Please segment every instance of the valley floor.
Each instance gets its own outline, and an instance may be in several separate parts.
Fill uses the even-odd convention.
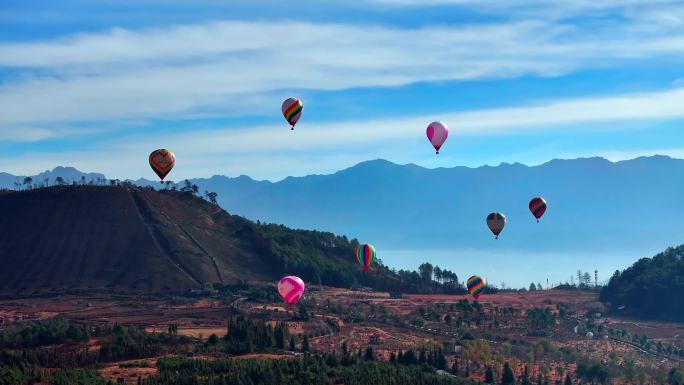
[[[195,359],[213,360],[240,357],[247,359],[295,359],[302,350],[323,354],[357,354],[364,357],[370,349],[373,359],[395,361],[399,352],[415,351],[419,356],[431,354],[444,356],[443,368],[448,372],[484,381],[489,367],[499,380],[506,362],[510,363],[517,377],[543,378],[548,382],[564,381],[567,374],[589,380],[592,374],[585,373],[591,365],[602,365],[615,383],[638,383],[641,376],[656,379],[675,368],[684,366],[684,324],[608,317],[593,292],[556,290],[485,295],[476,303],[463,296],[439,295],[406,295],[396,299],[385,293],[312,287],[299,306],[289,307],[273,299],[257,298],[251,290],[206,298],[161,298],[137,296],[66,296],[51,298],[31,298],[0,301],[0,325],[7,330],[36,321],[57,318],[84,325],[118,325],[134,326],[148,333],[172,333],[203,344],[200,350],[184,347],[182,351]],[[238,316],[263,321],[272,326],[283,324],[296,343],[295,350],[250,351],[240,355],[212,347],[206,341],[232,333],[227,327],[228,320]],[[120,379],[129,383],[158,374],[158,360],[178,353],[171,349],[143,359],[115,361],[97,366],[103,378],[114,381]],[[101,349],[97,339],[91,339],[83,346],[90,351]]]

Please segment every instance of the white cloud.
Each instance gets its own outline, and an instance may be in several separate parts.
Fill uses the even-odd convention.
[[[434,119],[444,120],[450,127],[451,141],[468,136],[475,137],[497,134],[517,134],[547,130],[580,130],[589,125],[611,129],[621,125],[613,123],[684,118],[684,88],[657,92],[553,101],[523,107],[490,109],[429,116],[319,124],[304,121],[293,133],[284,125],[252,127],[248,129],[208,129],[174,133],[162,137],[143,133],[125,137],[82,151],[46,154],[28,154],[20,158],[0,159],[0,170],[27,174],[59,164],[70,165],[103,172],[107,175],[122,178],[149,174],[146,163],[151,144],[172,149],[180,160],[174,172],[174,178],[209,176],[213,174],[239,175],[245,173],[256,178],[279,179],[286,176],[331,172],[348,165],[372,158],[385,158],[402,163],[416,162],[424,154],[431,154],[423,129]],[[653,150],[598,151],[598,155],[617,160],[659,153],[678,157],[684,155],[684,149],[662,148]],[[447,154],[441,155],[440,161],[454,164]],[[432,157],[418,163],[432,166]],[[497,154],[500,160],[508,154]],[[597,155],[581,153],[575,156]]]
[[[14,67],[20,75],[0,86],[0,130],[10,124],[25,124],[146,118],[180,118],[199,113],[211,113],[226,116],[265,114],[264,98],[277,107],[282,89],[341,90],[358,87],[399,86],[422,81],[512,77],[528,74],[547,76],[566,73],[582,68],[613,65],[627,59],[666,56],[684,56],[684,30],[664,29],[647,33],[633,31],[630,26],[619,25],[612,29],[585,31],[572,25],[534,20],[520,20],[495,24],[477,24],[412,28],[395,28],[377,25],[353,25],[288,22],[220,22],[137,31],[117,29],[104,33],[81,34],[56,40],[22,43],[0,43],[0,67]]]
[[[175,148],[186,147],[188,151],[195,151],[197,155],[220,153],[248,153],[258,149],[263,152],[300,150],[304,149],[337,148],[348,145],[374,145],[381,142],[419,137],[423,140],[423,130],[432,120],[443,120],[450,128],[451,135],[466,136],[475,136],[543,130],[558,130],[570,126],[576,127],[586,123],[593,123],[684,118],[684,87],[657,92],[553,101],[523,107],[503,108],[392,119],[373,120],[318,124],[314,123],[304,123],[305,127],[292,134],[280,126],[265,126],[242,129],[194,131],[171,136],[166,143]]]

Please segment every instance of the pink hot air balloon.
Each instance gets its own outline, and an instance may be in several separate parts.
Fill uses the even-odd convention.
[[[278,291],[284,301],[290,305],[297,303],[303,295],[305,290],[305,285],[303,281],[298,277],[294,276],[286,276],[279,281],[278,286]]]
[[[426,130],[426,133],[429,140],[435,149],[437,154],[439,154],[439,150],[446,140],[448,136],[448,128],[444,123],[437,121],[430,123]]]

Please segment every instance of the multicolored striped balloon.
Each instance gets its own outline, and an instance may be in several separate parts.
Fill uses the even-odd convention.
[[[293,98],[289,98],[283,102],[282,107],[282,112],[285,118],[292,127],[291,128],[293,131],[296,124],[300,118],[302,113],[303,108],[303,104],[299,99]]]
[[[152,152],[149,156],[149,163],[154,172],[158,175],[162,182],[165,177],[171,170],[174,166],[176,161],[176,157],[171,151],[164,149],[159,149]]]
[[[305,285],[303,281],[298,277],[294,276],[286,276],[279,281],[278,286],[278,291],[284,301],[290,305],[297,303],[303,295],[305,290]]]
[[[436,154],[439,154],[440,149],[446,140],[448,136],[448,130],[447,126],[443,123],[438,121],[433,122],[427,127],[426,132],[428,138],[430,142],[436,150]]]
[[[468,291],[472,296],[473,298],[477,300],[486,287],[486,283],[485,279],[477,275],[472,275],[467,281],[467,287]]]
[[[529,203],[529,209],[539,223],[539,219],[543,216],[547,209],[547,204],[544,198],[540,197],[534,197]]]
[[[498,212],[494,212],[490,214],[486,218],[487,225],[494,235],[497,240],[500,233],[501,233],[504,227],[506,222],[506,218],[504,214]]]
[[[363,244],[357,249],[356,256],[358,264],[363,267],[364,271],[368,271],[371,265],[376,257],[376,253],[375,249],[372,245],[368,244]]]

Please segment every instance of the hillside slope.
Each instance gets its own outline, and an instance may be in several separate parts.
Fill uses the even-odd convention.
[[[670,248],[652,258],[643,258],[630,267],[621,272],[617,270],[606,287],[604,287],[600,295],[600,300],[609,303],[612,309],[621,314],[637,316],[646,318],[665,319],[684,321],[684,244],[675,248]]]
[[[191,194],[171,191],[157,192],[150,189],[127,186],[57,186],[18,192],[5,190],[0,195],[0,253],[0,293],[28,295],[37,293],[93,289],[148,292],[200,287],[206,283],[235,284],[242,281],[272,281],[287,273],[298,274],[313,283],[353,283],[358,272],[352,261],[355,243],[328,233],[290,230],[281,226],[259,225],[225,211]]]

